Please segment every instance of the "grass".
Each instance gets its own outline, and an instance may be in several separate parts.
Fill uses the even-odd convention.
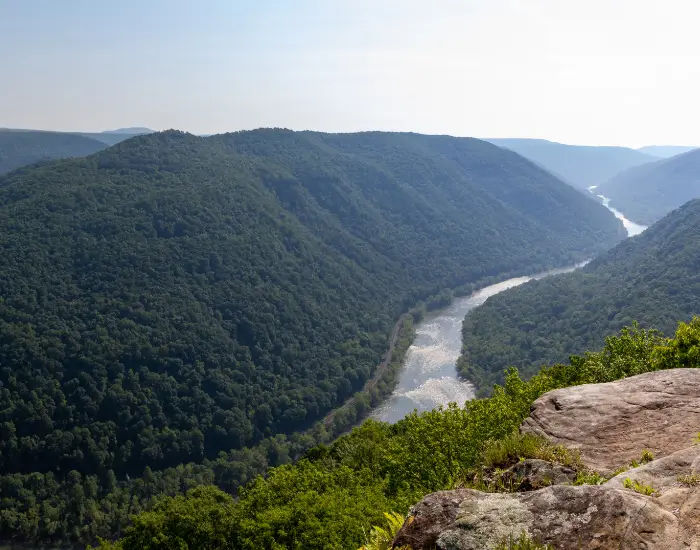
[[[684,485],[689,486],[687,487],[692,487],[700,485],[700,474],[694,473],[677,477],[677,481]]]
[[[516,432],[502,439],[487,442],[483,454],[483,466],[487,468],[506,467],[511,466],[520,461],[528,459],[539,459],[559,464],[577,470],[583,469],[579,451],[573,451],[562,445],[556,445],[537,435],[527,433],[523,434]]]
[[[629,478],[625,478],[623,485],[624,488],[631,489],[636,492],[643,495],[652,496],[657,492],[652,486],[642,483],[637,480],[633,480]]]
[[[523,531],[520,536],[517,538],[510,537],[497,545],[494,550],[554,550],[554,547],[550,545],[542,545],[533,540]]]

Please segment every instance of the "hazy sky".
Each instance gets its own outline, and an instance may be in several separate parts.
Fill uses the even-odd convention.
[[[336,131],[376,129],[489,137],[540,137],[571,143],[639,145],[656,143],[700,145],[700,3],[696,0],[276,0],[118,0],[0,0],[0,126],[90,131],[138,124],[156,129],[179,128],[199,134],[269,126]]]

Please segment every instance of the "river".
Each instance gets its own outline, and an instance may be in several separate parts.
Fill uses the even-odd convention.
[[[466,297],[457,298],[447,307],[427,315],[416,327],[416,336],[407,353],[397,386],[385,402],[372,413],[373,418],[387,422],[394,423],[415,409],[423,411],[453,402],[462,405],[466,401],[474,398],[474,388],[469,382],[459,378],[456,368],[456,363],[461,351],[461,335],[462,321],[468,312],[484,303],[486,299],[505,290],[522,284],[530,280],[573,271],[587,262],[583,262],[573,266],[551,270],[534,275],[512,278],[483,288]]]
[[[600,199],[603,205],[609,210],[620,220],[621,220],[630,238],[643,232],[648,227],[636,223],[628,219],[619,211],[610,205],[610,199],[601,194],[597,194],[595,191],[598,186],[595,185],[588,187],[588,191]]]

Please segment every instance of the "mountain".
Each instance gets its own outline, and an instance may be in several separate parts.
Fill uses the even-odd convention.
[[[127,127],[125,128],[120,128],[112,130],[106,130],[101,133],[106,134],[124,134],[132,136],[136,135],[140,135],[154,133],[154,130],[144,127]]]
[[[697,148],[697,146],[679,146],[667,145],[665,146],[655,145],[638,148],[637,150],[645,154],[651,155],[660,158],[667,158],[688,152]]]
[[[612,246],[625,235],[620,223],[604,208],[516,154],[475,139],[384,133],[339,134],[262,130],[202,138],[173,131],[132,138],[86,158],[63,160],[19,170],[0,178],[0,286],[0,389],[4,406],[0,412],[0,484],[45,483],[50,495],[51,480],[92,479],[100,491],[131,475],[217,458],[220,452],[258,443],[262,438],[305,429],[361,388],[383,356],[392,326],[403,312],[444,289],[461,287],[465,291],[486,278],[536,271],[548,266],[568,264]],[[221,466],[231,486],[252,474],[231,461]],[[270,448],[269,460],[285,461],[278,439]]]
[[[75,134],[59,132],[24,130],[0,129],[0,174],[6,173],[17,168],[40,161],[89,155],[106,147],[104,143],[89,137]]]
[[[114,145],[117,143],[136,136],[154,133],[154,131],[150,129],[142,127],[131,127],[127,128],[122,128],[100,132],[89,133],[83,132],[79,134],[99,141],[109,145]]]
[[[531,160],[575,187],[584,190],[593,185],[599,185],[623,170],[657,160],[657,158],[636,150],[622,147],[569,145],[538,139],[524,139],[504,138],[502,139],[487,139],[491,143],[511,150]]]
[[[599,186],[596,192],[600,193],[609,198],[612,206],[625,213],[626,217],[638,223],[649,224],[659,219],[675,208],[694,198],[700,197],[700,149],[694,150],[677,156],[627,170]]]
[[[540,364],[564,361],[572,354],[580,354],[605,336],[637,320],[643,327],[655,327],[667,334],[671,333],[679,320],[687,320],[700,312],[700,200],[694,200],[668,215],[640,235],[622,242],[578,271],[528,283],[488,299],[484,305],[470,312],[463,323],[463,353],[458,365],[461,374],[476,384],[483,394],[490,389],[493,383],[503,379],[503,370],[514,365],[525,375],[531,375]]]

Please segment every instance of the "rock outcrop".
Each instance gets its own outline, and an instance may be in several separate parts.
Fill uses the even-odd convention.
[[[521,431],[534,433],[543,436],[551,441],[580,451],[584,463],[593,470],[603,473],[609,473],[640,458],[641,452],[647,448],[658,458],[688,447],[700,428],[700,369],[673,369],[647,373],[608,383],[577,386],[551,391],[536,400],[530,414],[521,427]]]
[[[428,496],[414,507],[411,521],[406,523],[394,541],[396,546],[408,545],[414,550],[428,550],[436,547],[442,550],[488,550],[510,537],[517,538],[523,531],[538,542],[552,545],[558,550],[603,549],[637,550],[641,548],[650,549],[678,550],[692,548],[688,535],[681,530],[678,519],[651,499],[630,490],[604,486],[588,485],[579,486],[555,485],[544,489],[522,493],[487,493],[466,489],[440,492]]]
[[[656,458],[644,465],[629,469],[600,485],[571,486],[571,472],[542,461],[525,461],[516,466],[525,478],[537,480],[538,472],[546,472],[554,485],[526,492],[506,493],[486,493],[469,489],[442,491],[429,495],[416,505],[394,541],[395,546],[408,545],[414,550],[437,548],[443,550],[486,550],[511,537],[517,538],[522,532],[542,544],[550,544],[557,550],[599,549],[700,550],[700,445],[692,443],[700,430],[700,369],[676,369],[643,374],[607,384],[593,384],[552,391],[537,400],[521,429],[543,436],[555,443],[580,450],[584,464],[592,470],[607,473],[640,459],[643,450],[651,450]],[[541,487],[541,480],[523,486]],[[629,488],[636,483],[639,491]],[[653,490],[653,495],[641,494]]]

